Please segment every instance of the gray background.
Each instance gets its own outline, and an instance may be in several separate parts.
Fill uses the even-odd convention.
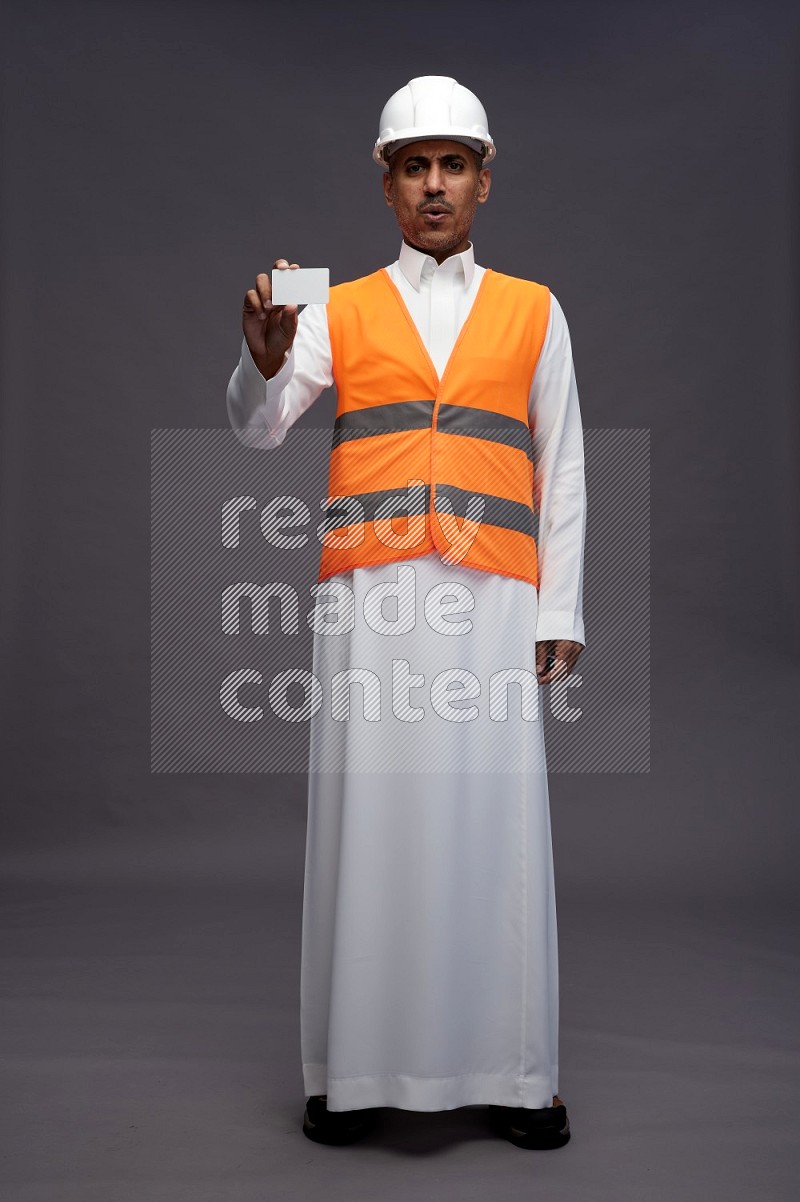
[[[799,18],[789,5],[479,4],[334,5],[66,3],[3,7],[1,662],[3,670],[2,1188],[6,1200],[361,1198],[376,1196],[517,1199],[524,1190],[565,1200],[791,1198],[797,1173],[796,903],[798,602],[797,124]],[[575,1137],[560,1153],[528,1154],[488,1135],[480,1108],[431,1115],[387,1110],[382,1131],[350,1149],[321,1149],[301,1136],[298,993],[305,794],[302,775],[149,773],[149,448],[151,428],[224,428],[224,389],[238,358],[243,291],[280,255],[329,268],[336,283],[396,259],[401,239],[370,156],[384,100],[415,74],[451,74],[481,95],[498,148],[490,199],[472,229],[478,263],[548,283],[568,314],[585,426],[652,430],[652,760],[649,774],[555,774],[551,782],[561,956],[561,1083]],[[330,395],[302,419],[315,426],[331,419]]]

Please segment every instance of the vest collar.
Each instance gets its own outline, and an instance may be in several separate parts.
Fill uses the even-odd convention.
[[[478,285],[477,292],[469,311],[462,325],[441,377],[437,371],[429,352],[420,335],[419,330],[411,315],[399,289],[388,269],[384,267],[373,274],[378,277],[382,277],[395,298],[404,317],[407,322],[414,340],[430,370],[434,391],[438,391],[442,387],[471,324],[473,317],[480,308],[483,297],[489,292],[497,278],[497,273],[491,268],[485,269]]]
[[[403,274],[416,291],[420,291],[422,279],[426,278],[436,272],[456,275],[463,279],[465,289],[469,289],[473,279],[475,270],[474,247],[471,241],[466,250],[456,255],[451,255],[440,264],[431,256],[411,246],[403,238],[398,263]]]

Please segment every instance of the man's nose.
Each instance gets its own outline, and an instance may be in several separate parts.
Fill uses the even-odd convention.
[[[438,194],[444,190],[444,182],[445,178],[444,173],[439,164],[435,164],[429,168],[426,176],[425,185],[426,192]]]

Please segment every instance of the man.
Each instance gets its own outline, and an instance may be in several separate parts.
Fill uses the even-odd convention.
[[[314,625],[314,674],[335,698],[312,718],[301,968],[301,1045],[307,1101],[302,1130],[317,1142],[349,1142],[368,1132],[379,1106],[428,1111],[486,1104],[496,1130],[522,1148],[562,1147],[570,1135],[565,1105],[558,1096],[558,943],[542,714],[531,716],[531,690],[570,674],[583,648],[582,587],[586,503],[581,422],[568,328],[561,307],[547,287],[478,266],[469,234],[476,208],[488,200],[495,147],[478,97],[447,76],[410,80],[385,105],[372,158],[384,168],[383,191],[403,234],[400,258],[383,270],[331,289],[329,305],[272,305],[269,276],[261,273],[244,299],[242,352],[226,394],[230,422],[243,444],[271,450],[326,387],[337,384],[338,408],[330,459],[328,532],[321,559],[320,588],[353,596],[352,624],[334,636]],[[364,518],[360,537],[351,538],[352,501]],[[363,707],[350,702],[352,678],[363,688]],[[397,599],[397,616],[382,608],[387,596]],[[276,270],[299,266],[278,258]]]

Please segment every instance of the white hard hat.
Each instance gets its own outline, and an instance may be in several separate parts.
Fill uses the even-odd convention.
[[[402,146],[424,138],[438,138],[456,140],[472,146],[482,157],[482,167],[495,158],[495,145],[488,131],[486,112],[475,94],[450,77],[436,76],[416,77],[392,95],[384,107],[380,117],[379,136],[374,147],[372,157],[377,164],[388,170],[388,156]]]

